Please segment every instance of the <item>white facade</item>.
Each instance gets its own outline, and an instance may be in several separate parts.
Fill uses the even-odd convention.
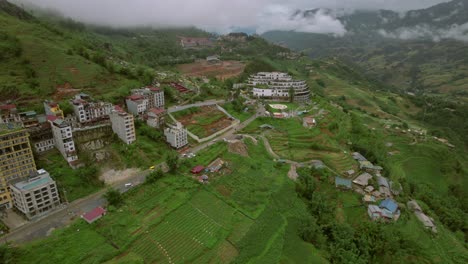
[[[76,150],[72,135],[72,130],[71,125],[67,122],[61,119],[57,119],[53,120],[49,120],[51,125],[55,143],[56,148],[57,148],[65,159],[66,159],[69,164],[78,160],[78,157],[76,153]]]
[[[42,215],[60,205],[60,200],[59,195],[55,181],[52,179],[47,171],[41,169],[32,177],[26,180],[12,184],[10,186],[14,206],[28,218],[30,219]]]
[[[82,93],[75,96],[71,103],[73,107],[75,115],[76,115],[79,122],[82,123],[98,121],[102,119],[107,119],[109,115],[113,108],[113,106],[111,103],[101,102],[97,102],[93,101],[91,97]]]
[[[177,149],[178,149],[188,144],[187,131],[183,126],[182,124],[178,122],[175,127],[174,125],[169,127],[164,130],[164,134],[166,137],[166,141],[173,147]]]
[[[53,149],[55,146],[55,142],[54,138],[50,138],[48,139],[44,139],[40,141],[34,142],[34,147],[36,151],[36,152],[40,153]]]
[[[251,75],[248,81],[249,86],[253,87],[253,95],[260,98],[265,98],[273,100],[289,100],[290,95],[289,94],[291,87],[294,91],[294,101],[301,102],[309,100],[310,96],[310,91],[305,81],[293,80],[291,76],[286,73],[276,72],[260,72],[255,75]]]
[[[165,122],[165,117],[164,119],[165,113],[166,113],[164,109],[160,108],[151,108],[153,109],[149,109],[147,116],[147,125],[154,128],[161,128],[161,127]]]
[[[138,95],[143,96],[143,98],[148,100],[147,107],[147,109],[156,108],[164,108],[165,102],[164,96],[164,92],[162,89],[155,87],[144,87],[146,88],[137,89],[133,89],[132,91],[132,95]]]
[[[115,107],[115,109],[111,112],[110,117],[113,132],[117,134],[119,138],[127,144],[131,144],[136,140],[136,136],[134,124],[134,116],[124,111],[119,107]]]
[[[126,102],[127,108],[130,113],[136,116],[138,116],[142,115],[148,110],[149,100],[140,95],[133,95],[128,97],[127,96]]]

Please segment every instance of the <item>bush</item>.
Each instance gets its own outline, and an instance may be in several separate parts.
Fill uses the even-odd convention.
[[[124,202],[122,194],[119,191],[112,188],[108,189],[104,196],[110,205],[115,206],[120,206]]]

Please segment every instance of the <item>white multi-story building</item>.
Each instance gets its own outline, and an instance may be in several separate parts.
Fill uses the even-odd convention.
[[[114,110],[110,113],[110,118],[112,125],[113,132],[117,134],[119,138],[127,144],[131,144],[136,140],[136,136],[134,124],[134,116],[122,110],[119,106],[115,106]]]
[[[142,115],[148,110],[149,100],[144,97],[144,96],[136,94],[129,96],[126,99],[126,103],[128,111],[132,114],[136,116],[140,116]]]
[[[76,150],[72,135],[72,128],[70,124],[62,119],[52,116],[48,116],[48,121],[50,122],[55,143],[56,148],[59,150],[62,155],[73,168],[78,161],[78,157],[76,153]]]
[[[134,89],[131,91],[133,96],[134,95],[140,95],[144,97],[144,98],[148,100],[148,104],[147,109],[154,108],[164,108],[165,103],[164,96],[164,91],[161,89],[157,87],[146,87],[144,88],[138,89]]]
[[[298,80],[294,80],[291,76],[286,73],[276,72],[260,72],[255,75],[251,75],[249,78],[248,83],[249,86],[253,87],[253,95],[260,98],[264,98],[272,100],[284,101],[290,99],[290,91],[292,87],[294,94],[293,100],[296,102],[304,102],[310,100],[310,91],[305,81]]]
[[[188,144],[187,131],[179,121],[175,126],[171,126],[167,127],[164,131],[164,134],[166,138],[166,141],[173,147],[177,149],[181,148]]]
[[[43,169],[40,169],[32,176],[27,179],[10,185],[11,193],[14,206],[29,219],[42,215],[55,208],[60,205],[60,200],[59,195],[55,181],[50,176],[48,172]]]
[[[74,99],[70,100],[73,107],[75,115],[80,123],[94,122],[109,118],[109,115],[113,108],[113,106],[111,103],[94,101],[89,95],[83,93],[79,93],[81,94],[76,95]]]
[[[159,128],[165,123],[165,116],[166,112],[164,108],[152,108],[148,110],[147,117],[147,123],[150,127]]]

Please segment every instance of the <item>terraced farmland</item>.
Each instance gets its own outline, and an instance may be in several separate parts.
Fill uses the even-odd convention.
[[[196,209],[189,205],[185,205],[167,217],[163,222],[140,237],[132,247],[131,252],[135,252],[144,258],[148,263],[176,263],[185,262],[194,259],[198,256],[207,248],[213,247],[219,239],[219,237],[222,233],[221,227],[216,223]]]

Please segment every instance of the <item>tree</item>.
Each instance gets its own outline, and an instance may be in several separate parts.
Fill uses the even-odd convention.
[[[8,244],[2,244],[4,245],[0,245],[0,263],[4,263],[6,264],[13,263],[17,263],[17,259],[18,255],[17,249],[10,247],[10,245]]]
[[[150,184],[152,184],[156,182],[164,176],[164,175],[163,171],[159,168],[157,170],[150,173],[146,178],[145,183]]]
[[[122,194],[119,191],[112,188],[108,189],[104,196],[107,200],[110,205],[114,206],[118,206],[122,204],[124,202]]]
[[[289,97],[289,101],[292,103],[294,100],[294,88],[292,87],[290,87],[288,93]]]
[[[169,172],[174,173],[177,171],[179,163],[179,157],[176,152],[172,152],[167,155],[166,160],[167,165],[169,168]]]

